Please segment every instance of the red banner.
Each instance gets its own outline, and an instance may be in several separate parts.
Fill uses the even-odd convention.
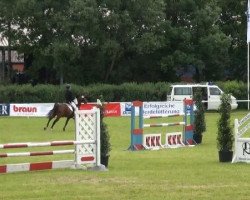
[[[104,116],[109,117],[117,116],[121,116],[121,112],[120,103],[105,103],[104,106]],[[90,103],[86,104],[83,104],[80,106],[80,110],[88,110],[92,109],[95,105],[94,103]]]
[[[95,105],[96,104],[92,104],[88,103],[89,104],[81,104],[80,109],[81,110],[91,110]]]
[[[107,103],[109,104],[105,104],[104,111],[104,115],[107,116],[121,116],[121,112],[120,103]]]

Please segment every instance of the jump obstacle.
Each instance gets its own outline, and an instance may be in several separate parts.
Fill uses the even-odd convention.
[[[183,102],[184,114],[163,115],[153,116],[148,115],[144,116],[143,107],[143,102],[137,101],[132,102],[131,111],[131,143],[129,149],[135,151],[133,150],[154,149],[164,148],[171,147],[177,147],[187,145],[191,145],[195,144],[193,137],[194,113],[194,104],[192,99],[185,99]],[[183,125],[183,132],[166,133],[166,144],[164,145],[161,144],[161,133],[155,134],[144,134],[144,128],[157,127],[176,126],[180,126],[178,125]],[[180,122],[170,123],[144,124],[144,119],[163,118],[174,117],[178,116],[183,116],[183,121]],[[137,106],[139,109],[139,123],[138,128],[136,128],[135,121],[135,109]]]
[[[103,165],[100,164],[100,110],[96,108],[91,109],[93,110],[75,110],[75,124],[76,128],[75,135],[75,141],[67,141],[37,142],[20,143],[16,143],[0,144],[0,149],[21,148],[36,147],[57,146],[61,146],[74,145],[76,149],[50,151],[32,152],[3,153],[0,154],[0,158],[10,157],[27,156],[41,156],[61,154],[74,154],[75,156],[74,160],[62,160],[45,162],[33,163],[28,163],[8,164],[0,166],[0,173],[7,173],[25,171],[31,171],[51,169],[65,168],[84,169],[103,170]]]
[[[250,161],[250,138],[244,137],[242,137],[248,130],[250,127],[250,121],[249,123],[250,117],[250,113],[249,113],[239,121],[238,119],[235,119],[234,123],[235,141],[235,147],[234,156],[232,162],[232,163],[241,162],[245,162],[249,163]],[[244,125],[246,126],[243,126]]]

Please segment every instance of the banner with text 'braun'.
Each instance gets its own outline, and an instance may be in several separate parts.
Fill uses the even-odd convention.
[[[54,104],[52,103],[32,103],[28,104],[10,104],[10,116],[17,116],[38,117],[45,117],[48,113],[53,107]]]

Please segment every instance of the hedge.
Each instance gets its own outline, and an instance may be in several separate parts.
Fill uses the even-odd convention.
[[[166,96],[169,91],[171,83],[165,82],[158,82],[156,83],[144,83],[140,84],[136,83],[125,83],[120,85],[104,84],[99,83],[86,86],[81,86],[72,84],[72,90],[74,94],[78,95],[82,94],[86,95],[89,101],[94,101],[102,95],[104,100],[108,102],[133,101],[133,100],[152,101],[166,101]],[[0,85],[0,103],[43,103],[60,102],[64,102],[64,95],[65,87],[57,85],[40,85],[32,86],[31,84],[23,85],[17,85]],[[247,84],[242,82],[234,81],[229,81],[225,82],[216,82],[215,84],[219,86],[224,92],[233,94],[237,99],[247,99]]]

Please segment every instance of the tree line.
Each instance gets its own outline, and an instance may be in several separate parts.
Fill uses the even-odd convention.
[[[125,82],[155,82],[160,81],[175,82],[180,81],[181,74],[192,72],[194,81],[213,81],[229,79],[238,80],[246,80],[247,53],[246,32],[247,18],[246,13],[247,1],[239,0],[121,0],[17,0],[0,1],[1,10],[0,15],[0,31],[2,36],[7,38],[10,46],[24,54],[26,73],[33,79],[41,83],[59,83],[68,82],[78,84],[88,84],[97,82],[119,84]]]

